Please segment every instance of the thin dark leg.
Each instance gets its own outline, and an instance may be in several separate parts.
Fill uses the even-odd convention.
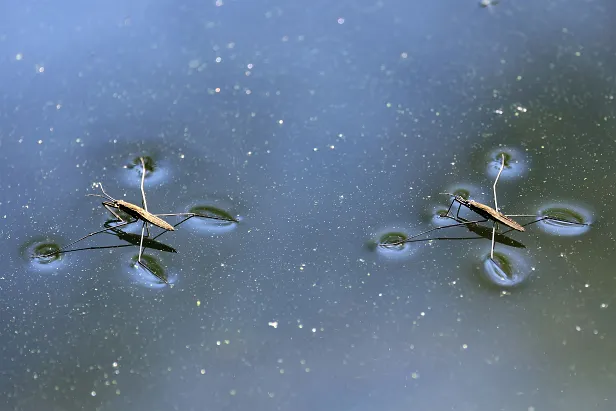
[[[442,229],[449,228],[453,227],[479,223],[487,221],[487,219],[481,219],[483,220],[470,221],[449,225],[436,227],[422,232],[412,236],[404,240],[392,243],[382,244],[379,246],[387,247],[399,245],[409,242],[413,239],[420,236],[428,233],[434,231]]]
[[[104,207],[111,213],[120,221],[124,221],[115,211],[114,213],[113,207],[114,207],[112,203],[104,202],[103,203]],[[149,225],[147,223],[146,226],[146,233],[147,231],[146,237],[150,237]]]
[[[128,221],[113,227],[109,227],[86,235],[79,239],[53,252],[41,255],[32,256],[32,258],[38,258],[47,257],[55,254],[59,254],[63,250],[91,236],[104,232],[128,225],[139,220],[134,220],[132,221]]]
[[[118,221],[126,222],[113,210],[113,204],[108,202],[104,202],[102,203],[105,208],[116,217]]]
[[[452,208],[455,201],[456,201],[455,198],[454,198],[451,203],[445,215],[445,216],[449,216],[449,213],[451,209]]]
[[[176,227],[183,223],[189,219],[196,216],[205,217],[194,213],[175,213],[171,214],[156,214],[156,216],[188,216],[179,222],[173,225],[173,227]],[[165,230],[164,231],[157,235],[152,238],[151,239],[151,240],[155,240],[164,234],[165,234],[169,231]],[[144,264],[140,262],[140,266],[141,265],[147,269],[148,271],[153,272],[147,268]],[[231,220],[225,219],[222,220],[226,221],[230,221]]]
[[[459,203],[458,208],[456,215],[457,220],[458,219],[460,218],[459,215],[460,210],[462,205],[462,203]]]
[[[192,217],[192,216],[185,218],[179,222],[172,226],[174,227],[174,228],[178,226]],[[169,231],[165,230],[156,236],[152,238],[152,240],[156,240],[156,239]]]
[[[182,216],[187,217],[186,219],[192,218],[193,217],[197,217],[206,218],[224,221],[234,222],[238,223],[238,220],[234,219],[230,219],[222,217],[204,215],[195,213],[165,213],[161,214],[153,214],[158,217],[163,216]]]
[[[586,223],[571,222],[571,221],[557,218],[548,216],[526,215],[505,215],[508,217],[533,217],[537,219],[525,224],[522,224],[523,227],[545,220],[551,220],[556,221],[567,224],[583,226],[590,225]],[[514,229],[509,229],[501,234],[506,234]]]
[[[587,223],[580,223],[567,220],[555,217],[548,216],[528,215],[505,215],[508,217],[533,217],[538,219],[534,221],[531,223],[537,222],[543,220],[551,220],[569,224],[574,225],[590,225]]]
[[[580,223],[567,220],[555,217],[548,216],[528,215],[505,215],[508,217],[534,217],[539,219],[535,221],[540,221],[546,219],[567,223],[574,225],[588,225],[588,223]]]

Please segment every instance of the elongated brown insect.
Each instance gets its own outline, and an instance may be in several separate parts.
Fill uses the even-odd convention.
[[[450,195],[453,199],[446,213],[442,217],[451,218],[459,223],[436,227],[419,233],[400,241],[389,243],[382,243],[381,246],[388,247],[399,245],[410,242],[415,238],[433,231],[452,227],[476,224],[488,221],[493,221],[491,251],[490,255],[492,260],[494,255],[495,237],[498,224],[502,224],[516,231],[525,232],[525,227],[513,220],[511,217],[534,217],[538,219],[528,224],[547,219],[558,221],[574,225],[588,225],[584,223],[574,222],[548,216],[526,215],[504,215],[499,211],[496,192],[496,188],[497,184],[505,165],[505,157],[502,153],[501,165],[493,186],[494,200],[495,206],[494,208],[473,200],[469,200],[455,194],[449,193],[439,193]],[[464,206],[484,218],[480,220],[468,221],[459,222],[462,220],[459,216],[461,206]],[[455,202],[459,204],[455,217],[449,214]]]
[[[137,220],[141,220],[163,229],[170,231],[175,231],[174,227],[156,215],[149,212],[144,198],[144,208],[138,206],[123,200],[117,200],[108,195],[105,191],[101,183],[97,183],[104,195],[94,194],[86,194],[89,196],[100,196],[109,200],[102,203],[105,208],[109,211],[119,220],[124,221],[113,209],[116,209],[129,215]]]
[[[198,213],[175,213],[153,214],[148,211],[147,202],[144,189],[144,182],[146,171],[145,162],[143,157],[141,157],[142,172],[141,181],[142,207],[123,200],[117,200],[106,193],[101,183],[97,183],[103,194],[87,194],[87,196],[96,196],[101,197],[107,200],[102,202],[102,205],[121,222],[120,224],[90,233],[77,240],[72,242],[61,248],[50,253],[32,256],[36,258],[48,257],[59,253],[78,242],[97,234],[112,230],[114,231],[120,228],[139,221],[143,221],[139,247],[138,264],[154,274],[141,260],[143,252],[143,245],[144,237],[150,238],[149,224],[150,224],[168,231],[174,231],[176,226],[193,217],[199,217],[227,221],[237,222],[237,220],[220,217],[197,214]],[[185,217],[183,220],[173,226],[161,218],[163,216],[178,216]],[[124,220],[115,210],[122,212],[133,218],[133,220]]]
[[[494,209],[486,205],[473,200],[468,200],[458,195],[447,193],[440,193],[450,195],[454,197],[452,203],[457,202],[483,217],[487,220],[491,220],[500,223],[517,231],[524,232],[525,228],[514,220]],[[455,217],[460,218],[457,213]]]

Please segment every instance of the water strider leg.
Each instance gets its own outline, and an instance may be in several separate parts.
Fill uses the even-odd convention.
[[[487,219],[481,219],[483,220],[470,221],[454,224],[443,226],[436,227],[419,233],[408,238],[404,240],[391,243],[384,244],[380,244],[380,246],[385,247],[400,245],[409,242],[413,239],[420,236],[428,233],[434,231],[442,229],[449,228],[453,227],[479,223],[487,221]]]
[[[502,154],[502,159],[501,166],[494,183],[493,187],[494,197],[495,209],[498,213],[499,211],[498,205],[497,203],[496,186],[502,172],[504,168],[505,162],[505,156],[503,152]]]
[[[556,221],[567,224],[585,226],[590,224],[586,223],[580,223],[553,217],[548,216],[528,215],[505,215],[508,217],[532,217],[537,219],[522,225],[523,227],[545,220],[551,220]],[[501,234],[506,234],[514,229],[509,229]]]
[[[87,238],[94,235],[121,227],[134,223],[139,220],[134,220],[132,221],[124,221],[123,223],[113,227],[109,227],[86,235],[79,239],[53,252],[41,255],[35,255],[31,258],[37,258],[47,257],[55,254],[59,254],[63,250],[74,244]]]
[[[144,182],[146,171],[145,163],[143,157],[140,157],[140,159],[142,166],[141,186],[142,201],[142,205],[145,210],[148,211],[146,198],[144,188]]]
[[[505,156],[503,152],[501,155],[502,157],[501,166],[498,173],[493,185],[494,203],[496,212],[500,212],[498,206],[496,188],[499,179],[504,168],[505,162]],[[495,240],[495,235],[498,224],[495,222],[493,224],[492,235],[491,250],[490,257],[493,261],[494,254]]]
[[[455,201],[456,201],[455,198],[456,197],[454,197],[445,215],[445,216],[449,216],[449,213],[451,209],[452,208]]]
[[[580,223],[563,219],[555,217],[548,216],[530,215],[505,215],[508,217],[533,217],[538,219],[530,223],[527,224],[529,224],[543,220],[547,219],[569,224],[576,225],[590,225],[587,223]]]
[[[160,277],[153,272],[146,264],[141,261],[143,253],[143,246],[144,232],[147,226],[147,222],[144,222],[142,226],[140,245],[137,263],[146,270],[157,278],[161,279],[165,284],[169,284],[167,280],[164,278]],[[164,231],[163,233],[159,234],[159,236],[163,234],[168,231]]]
[[[118,221],[126,222],[125,221],[125,220],[120,217],[114,210],[114,206],[113,203],[107,202],[102,202],[102,205],[111,213],[116,217]]]
[[[143,243],[144,233],[146,224],[145,221],[142,225],[141,235],[139,252],[138,257],[138,263],[142,265],[141,259],[143,251]]]
[[[195,217],[207,218],[212,219],[224,221],[234,222],[238,223],[238,220],[234,219],[230,219],[222,217],[214,216],[203,215],[195,213],[165,213],[161,214],[153,214],[158,217],[163,216],[178,216],[187,217],[184,221],[185,221],[190,218]]]
[[[187,217],[182,220],[174,225],[173,226],[174,228],[178,226],[192,217],[192,216],[188,217]],[[152,240],[156,240],[156,239],[169,231],[165,230],[156,236],[152,238]]]
[[[498,225],[495,221],[493,224],[492,234],[491,253],[491,257],[490,257],[493,261],[495,242],[495,235],[497,228]]]
[[[460,218],[459,216],[460,208],[461,210],[462,203],[459,203],[458,201],[458,209],[456,214],[456,218],[458,219]],[[454,200],[455,202],[455,199]]]

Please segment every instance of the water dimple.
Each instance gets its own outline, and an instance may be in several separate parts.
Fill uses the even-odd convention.
[[[521,151],[507,147],[502,147],[491,151],[488,155],[488,160],[487,173],[490,178],[495,179],[498,174],[502,164],[502,155],[505,156],[504,168],[499,179],[507,180],[521,177],[528,171],[528,166],[526,158]]]
[[[383,234],[380,238],[379,244],[389,247],[391,249],[395,249],[399,251],[403,250],[405,244],[396,244],[407,240],[408,236],[406,234],[399,232],[390,232]]]
[[[457,188],[459,189],[455,189],[452,194],[461,197],[465,199],[469,199],[470,197],[470,190],[463,188]]]
[[[122,180],[129,186],[136,187],[140,187],[143,168],[141,162],[140,158],[143,157],[146,171],[144,182],[150,185],[156,185],[168,180],[171,174],[169,165],[167,161],[158,159],[153,156],[143,155],[134,157],[130,160],[122,168]]]
[[[130,258],[129,269],[129,273],[133,281],[138,285],[149,288],[163,288],[174,284],[177,280],[177,276],[173,275],[169,275],[163,267],[160,261],[156,257],[144,253],[141,257],[141,261],[147,268],[144,267],[138,263],[138,255],[134,255]]]
[[[25,261],[26,261],[34,268],[45,271],[51,269],[55,270],[63,264],[64,257],[63,253],[48,254],[60,251],[61,247],[59,243],[48,239],[49,238],[38,238],[28,242],[21,247],[21,254]]]
[[[506,253],[501,251],[495,251],[493,260],[488,253],[484,257],[481,272],[483,279],[487,281],[492,285],[499,287],[510,288],[519,286],[527,281],[533,271],[530,265],[522,255],[516,252],[508,250]]]
[[[480,0],[478,5],[482,8],[487,8],[493,6],[495,6],[499,4],[499,0]]]
[[[189,213],[199,214],[199,216],[192,217],[186,221],[186,224],[198,231],[204,231],[210,233],[220,233],[232,231],[238,224],[240,220],[229,212],[222,208],[211,204],[199,204],[188,207]]]
[[[128,169],[132,169],[136,167],[138,168],[140,175],[142,171],[144,165],[146,170],[147,175],[150,175],[158,168],[153,158],[149,156],[144,156],[139,157],[135,157],[130,164],[126,166]],[[143,160],[143,165],[142,162],[142,158]]]
[[[433,206],[431,214],[431,224],[438,226],[442,226],[452,224],[452,220],[450,218],[444,217],[447,213],[448,207],[438,206]]]
[[[418,247],[414,246],[410,243],[395,244],[408,239],[408,235],[401,231],[394,230],[388,231],[376,236],[376,239],[372,240],[368,243],[368,248],[375,251],[380,255],[385,257],[394,259],[407,257],[415,252]]]
[[[539,227],[545,232],[552,235],[571,236],[580,235],[590,230],[591,219],[592,217],[589,211],[579,206],[558,204],[552,204],[540,208],[538,215],[542,217],[549,217],[538,222]]]

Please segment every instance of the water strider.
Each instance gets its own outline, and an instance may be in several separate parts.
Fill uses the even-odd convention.
[[[62,253],[67,248],[87,238],[97,234],[109,231],[116,231],[120,228],[142,220],[142,227],[139,244],[139,252],[137,261],[139,265],[152,272],[141,260],[142,259],[144,238],[150,238],[149,224],[155,226],[167,231],[174,231],[176,226],[193,217],[199,217],[234,222],[239,222],[235,219],[212,216],[195,213],[172,213],[154,214],[148,211],[147,202],[144,189],[144,182],[146,171],[144,158],[140,157],[142,168],[141,182],[142,206],[137,205],[123,200],[117,200],[107,194],[100,182],[98,184],[103,194],[87,194],[87,196],[98,196],[107,200],[101,203],[121,223],[112,227],[108,227],[88,234],[50,253],[38,255],[34,255],[33,258],[42,258]],[[175,216],[186,217],[181,221],[173,226],[160,217]],[[125,213],[134,219],[125,221],[115,210]]]
[[[503,224],[513,230],[524,232],[525,230],[524,226],[515,221],[510,217],[532,217],[538,219],[524,225],[532,224],[539,221],[548,219],[574,225],[588,225],[585,223],[579,223],[549,216],[527,215],[504,215],[499,211],[496,190],[497,184],[505,165],[505,155],[502,154],[501,166],[493,184],[494,202],[494,208],[476,201],[466,199],[458,195],[447,193],[440,193],[449,195],[454,197],[446,213],[441,217],[451,218],[459,223],[436,227],[419,233],[400,241],[389,243],[381,243],[381,247],[388,247],[397,246],[408,242],[412,242],[413,239],[420,236],[437,230],[454,227],[471,225],[489,221],[493,221],[490,259],[494,258],[495,235],[499,224]],[[459,214],[461,206],[464,206],[484,218],[483,219],[470,221],[461,221]],[[455,202],[458,202],[458,209],[455,217],[449,214]]]

